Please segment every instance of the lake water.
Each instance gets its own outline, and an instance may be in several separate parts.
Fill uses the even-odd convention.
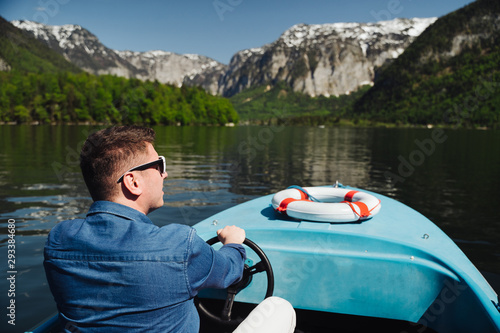
[[[500,131],[415,129],[288,127],[241,126],[233,127],[156,127],[157,137],[156,150],[166,157],[169,176],[165,184],[165,205],[149,216],[159,226],[174,222],[191,225],[219,211],[264,194],[274,193],[291,185],[312,186],[332,184],[336,181],[387,195],[408,205],[428,217],[450,236],[490,281],[497,291],[500,274],[500,220],[498,211],[500,195]],[[8,296],[10,285],[6,277],[0,280],[2,317],[1,332],[23,332],[56,311],[46,282],[42,264],[45,238],[50,229],[61,220],[84,216],[91,202],[78,167],[79,150],[88,133],[98,128],[81,126],[0,126],[0,257],[3,276],[15,270],[15,296]],[[15,231],[15,266],[8,268],[8,231]],[[16,306],[16,327],[9,326],[6,307],[13,298]]]

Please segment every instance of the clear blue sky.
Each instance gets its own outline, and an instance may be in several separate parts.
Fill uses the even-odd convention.
[[[232,55],[239,50],[259,46],[275,41],[285,30],[298,23],[314,24],[344,22],[372,22],[400,17],[440,17],[473,1],[469,0],[275,0],[26,0],[0,0],[0,15],[8,20],[22,19],[35,21],[51,25],[78,24],[95,34],[103,44],[112,49],[138,51],[161,50],[179,53],[193,53],[205,55],[227,64]]]

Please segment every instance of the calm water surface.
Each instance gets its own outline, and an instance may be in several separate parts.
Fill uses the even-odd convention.
[[[448,234],[492,283],[498,292],[497,280],[500,276],[500,220],[498,214],[500,179],[500,131],[413,129],[278,127],[157,127],[157,151],[166,157],[169,176],[165,184],[165,205],[149,216],[159,226],[174,222],[191,225],[219,211],[258,196],[275,192],[294,184],[308,186],[331,184],[338,180],[342,183],[381,193],[405,203],[428,217]],[[91,202],[78,167],[78,152],[86,136],[98,128],[78,126],[0,126],[0,257],[3,276],[7,275],[8,219],[15,219],[15,268],[17,272],[15,282],[16,326],[7,325],[6,308],[11,297],[7,297],[9,285],[5,277],[0,281],[2,312],[0,326],[2,332],[23,332],[56,311],[46,282],[42,264],[44,243],[48,231],[61,220],[84,216]]]

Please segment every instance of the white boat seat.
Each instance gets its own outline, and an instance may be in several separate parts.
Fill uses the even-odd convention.
[[[258,305],[236,329],[233,333],[293,333],[296,325],[296,315],[293,306],[286,300],[282,298],[273,296],[267,298]]]

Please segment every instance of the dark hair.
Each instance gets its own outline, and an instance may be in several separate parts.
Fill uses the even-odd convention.
[[[112,199],[118,189],[117,180],[126,169],[132,167],[136,159],[137,155],[146,153],[147,146],[147,142],[153,144],[155,139],[155,133],[152,129],[139,126],[116,126],[97,131],[89,136],[83,146],[80,155],[80,165],[85,183],[94,201],[101,200],[108,200]]]

